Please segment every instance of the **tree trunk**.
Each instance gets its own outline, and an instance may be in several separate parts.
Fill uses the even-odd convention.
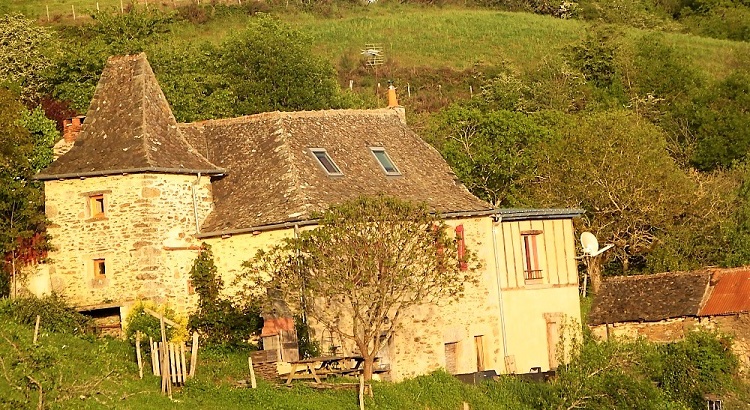
[[[587,257],[586,260],[587,269],[591,282],[591,286],[592,292],[596,294],[600,287],[602,282],[601,267],[601,260],[597,257]]]
[[[372,378],[373,372],[373,368],[375,355],[364,355],[363,372],[364,380],[369,382]]]

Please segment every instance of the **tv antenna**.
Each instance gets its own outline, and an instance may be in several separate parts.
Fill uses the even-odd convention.
[[[375,67],[384,63],[384,57],[383,48],[381,44],[367,43],[361,53],[365,58],[365,64],[369,67]]]
[[[597,284],[601,282],[601,265],[594,259],[614,246],[613,244],[608,244],[600,249],[598,241],[595,235],[590,232],[582,232],[580,239],[583,254],[579,258],[583,258],[587,270],[587,274],[584,278],[583,289],[583,296],[586,297],[587,291],[588,277],[592,276],[592,283],[596,291]],[[599,281],[594,281],[597,277]]]

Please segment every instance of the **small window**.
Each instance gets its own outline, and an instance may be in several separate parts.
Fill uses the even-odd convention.
[[[400,173],[386,152],[384,148],[378,147],[371,147],[370,149],[380,165],[387,175],[400,175]]]
[[[105,259],[94,259],[94,275],[95,279],[102,279],[106,278],[106,266]]]
[[[105,217],[105,203],[103,194],[98,194],[89,196],[89,206],[90,214],[92,218],[101,218]]]
[[[526,231],[521,233],[523,241],[524,269],[524,274],[525,280],[530,281],[538,280],[542,279],[542,270],[540,269],[537,245],[537,237],[543,232],[539,231]]]
[[[339,168],[328,154],[325,149],[314,148],[310,150],[320,165],[326,172],[329,175],[343,175]]]
[[[458,367],[457,363],[458,349],[458,343],[455,342],[451,343],[444,343],[445,355],[445,369],[448,373],[453,374],[458,374],[457,366]]]

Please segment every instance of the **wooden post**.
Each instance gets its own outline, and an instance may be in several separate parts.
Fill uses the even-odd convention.
[[[198,334],[194,331],[192,335],[191,358],[189,373],[189,378],[193,378],[195,374],[195,369],[197,364],[198,342]]]
[[[121,14],[124,14],[124,9],[123,0],[120,0],[121,12]]]
[[[360,373],[360,378],[359,383],[360,381],[359,390],[359,398],[360,410],[364,410],[365,409],[364,400],[364,385],[365,387],[364,380],[364,375]]]
[[[187,364],[185,356],[185,347],[184,343],[180,343],[180,357],[182,368],[182,383],[185,383],[187,378],[187,373],[188,371]]]
[[[465,410],[470,410],[470,408],[468,402],[463,402],[462,409]]]
[[[140,331],[136,331],[136,354],[137,362],[139,370],[139,378],[142,379],[143,377],[143,367],[141,351],[141,335]]]
[[[51,21],[50,16],[49,7],[50,6],[46,5],[46,11],[48,22]]]
[[[161,337],[162,341],[159,349],[161,358],[162,387],[162,393],[168,393],[171,397],[171,387],[169,371],[169,365],[168,348],[166,340],[166,336],[165,325],[163,315],[160,319],[160,327]]]
[[[177,383],[177,379],[178,369],[177,364],[175,358],[175,348],[174,343],[170,342],[168,344],[169,359],[170,367],[169,367],[172,385],[173,384]]]
[[[152,368],[153,374],[156,376],[160,376],[158,361],[158,350],[156,345],[153,341],[153,337],[149,337],[150,357],[151,355]]]
[[[35,330],[34,329],[33,344],[35,345],[37,344],[39,327],[40,325],[40,315],[37,315],[36,317]]]
[[[99,3],[100,2],[96,2],[96,6],[97,12],[100,12]]]
[[[251,356],[248,357],[248,362],[250,374],[251,387],[254,389],[258,387],[257,386],[256,379]]]
[[[410,85],[411,84],[407,83],[407,89],[408,97],[411,97],[411,92]]]
[[[76,19],[75,8],[73,4],[71,4],[73,16],[74,22]]]

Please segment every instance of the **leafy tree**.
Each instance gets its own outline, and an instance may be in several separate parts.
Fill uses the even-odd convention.
[[[252,305],[242,308],[236,306],[229,300],[221,296],[223,282],[219,275],[214,262],[210,246],[205,243],[190,272],[191,281],[199,298],[198,309],[190,316],[188,324],[189,328],[199,331],[204,336],[207,343],[232,347],[248,346],[245,342],[253,333],[258,333],[263,325],[257,307]]]
[[[52,66],[54,56],[58,55],[56,42],[51,30],[38,25],[33,21],[18,14],[10,15],[0,15],[0,86],[12,87],[17,88],[23,100],[37,102],[41,97],[46,85],[43,73]]]
[[[364,374],[366,379],[371,379],[374,359],[384,341],[392,336],[400,324],[403,313],[415,305],[438,302],[460,297],[465,284],[474,281],[472,270],[460,271],[456,244],[442,221],[425,207],[389,197],[356,199],[330,208],[320,217],[318,228],[301,232],[298,237],[289,238],[267,251],[260,251],[255,258],[245,263],[246,268],[240,278],[245,288],[245,298],[254,299],[270,295],[265,303],[283,302],[294,312],[304,312],[312,322],[355,344],[364,358]]]
[[[31,178],[36,171],[50,162],[52,133],[56,133],[52,124],[52,132],[47,128],[51,125],[44,121],[40,109],[25,115],[25,110],[13,94],[6,90],[0,89],[0,127],[3,131],[3,138],[0,138],[0,252],[3,256],[4,262],[0,284],[0,296],[8,296],[11,278],[16,278],[20,273],[21,267],[38,261],[44,257],[48,248],[45,231],[46,219],[43,212],[43,195],[38,184],[31,182]],[[27,124],[36,132],[30,133],[23,125]]]
[[[632,259],[641,257],[655,246],[663,233],[676,223],[680,223],[680,217],[688,207],[695,188],[694,184],[677,166],[667,153],[665,136],[658,128],[627,111],[614,111],[583,116],[560,131],[563,135],[541,151],[542,158],[539,165],[539,179],[529,187],[541,205],[582,207],[586,212],[582,220],[582,229],[592,231],[603,243],[613,243],[615,247],[601,263],[615,259],[626,272]],[[601,278],[593,269],[590,273],[593,287],[597,289]]]
[[[308,40],[299,32],[291,29],[270,16],[263,16],[252,19],[247,29],[223,43],[220,48],[220,70],[224,75],[232,93],[237,99],[237,108],[236,115],[240,115],[279,110],[287,111],[304,110],[315,110],[342,107],[343,102],[334,69],[329,63],[313,54]]]
[[[495,111],[483,112],[478,109],[454,106],[442,112],[434,121],[433,141],[461,180],[473,193],[497,206],[513,206],[523,204],[526,198],[523,189],[535,176],[536,167],[534,151],[540,148],[540,143],[552,137],[549,130],[536,124],[533,118],[525,114],[507,111]]]

